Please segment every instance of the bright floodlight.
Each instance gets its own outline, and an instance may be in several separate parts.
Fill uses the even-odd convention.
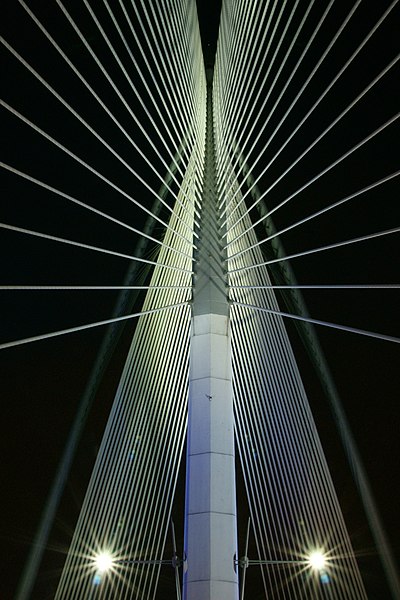
[[[309,563],[312,568],[317,571],[321,571],[326,565],[326,560],[324,554],[320,551],[316,551],[312,553],[311,553],[308,558]]]
[[[111,554],[109,552],[105,551],[97,555],[95,561],[96,567],[98,571],[98,572],[103,573],[111,569],[111,568],[113,564],[113,558]]]

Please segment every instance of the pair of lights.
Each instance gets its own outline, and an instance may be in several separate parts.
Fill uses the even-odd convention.
[[[107,550],[96,555],[95,559],[96,575],[95,574],[96,583],[100,583],[101,579],[101,576],[105,574],[111,570],[115,562],[112,554]],[[307,558],[309,566],[315,571],[319,573],[322,578],[328,577],[326,571],[326,563],[327,563],[325,554],[320,550],[315,550]]]

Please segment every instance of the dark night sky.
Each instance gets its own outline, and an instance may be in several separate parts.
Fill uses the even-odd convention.
[[[104,331],[97,329],[1,351],[0,378],[2,385],[2,480],[1,569],[0,598],[12,598],[82,392]],[[399,344],[318,328],[318,334],[340,394],[363,460],[395,554],[400,557],[398,507],[400,503],[399,466]],[[0,230],[1,284],[121,284],[128,261]],[[1,108],[2,160],[125,221],[141,226],[144,220],[135,208]],[[137,242],[133,236],[2,169],[0,211],[3,222],[130,253]],[[144,198],[144,190],[71,116],[2,47],[1,60],[3,99],[132,193]],[[129,323],[97,395],[56,520],[34,598],[50,598],[73,528],[134,326]],[[116,298],[115,292],[1,291],[1,342],[108,318]],[[288,326],[351,536],[372,598],[383,599],[388,596],[362,510],[347,469],[327,405],[292,325]],[[394,124],[276,214],[275,225],[280,228],[398,169],[399,128]],[[266,197],[271,208],[398,111],[398,66]],[[2,34],[105,137],[109,135],[121,155],[129,158],[131,149],[75,79],[17,3],[9,0],[1,24]],[[290,253],[399,226],[399,190],[397,179],[282,237],[282,243]],[[375,35],[368,48],[329,95],[259,185],[262,191],[274,180],[398,52],[399,11],[395,10],[389,22]],[[399,234],[394,235],[294,260],[292,265],[299,283],[399,283]],[[311,317],[400,337],[398,290],[316,290],[303,293]],[[389,2],[367,3],[360,14],[275,140],[273,149],[278,148],[321,92]],[[29,4],[59,38],[61,45],[125,123],[127,118],[53,3],[33,2]],[[338,6],[292,86],[297,90],[335,31],[347,7]],[[218,2],[208,8],[199,5],[203,42],[211,55],[218,23]],[[84,9],[69,2],[89,40],[98,48],[107,67],[113,68]],[[174,512],[181,546],[182,488]],[[150,171],[140,161],[135,163],[155,190],[159,187]],[[308,31],[296,44],[297,54],[304,48]],[[248,582],[254,598],[258,597],[257,583]],[[242,524],[248,516],[240,495]],[[116,80],[128,94],[124,81],[115,73]],[[283,112],[290,100],[282,101]],[[147,147],[136,131],[138,142]]]

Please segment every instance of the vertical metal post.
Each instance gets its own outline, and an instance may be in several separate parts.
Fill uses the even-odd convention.
[[[218,225],[213,134],[211,85],[208,87],[206,154],[203,203],[200,236],[193,295],[193,314],[192,321],[186,480],[185,531],[186,568],[183,591],[184,600],[238,600],[238,580],[236,564],[237,552],[237,530],[234,441],[229,310],[226,288],[224,258]]]
[[[247,527],[245,547],[245,551],[244,556],[242,560],[242,578],[241,583],[240,600],[244,600],[245,584],[246,575],[246,571],[248,567],[248,549],[250,529],[250,524],[251,522],[249,517]]]
[[[172,536],[173,552],[172,565],[174,569],[175,573],[175,581],[177,597],[177,600],[181,600],[181,590],[179,574],[179,568],[180,562],[177,555],[176,539],[174,523],[171,519],[171,532]]]

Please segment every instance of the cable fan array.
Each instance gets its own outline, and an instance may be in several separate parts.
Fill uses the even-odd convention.
[[[268,563],[262,566],[265,594],[278,598],[302,598],[319,597],[321,585],[328,585],[331,598],[366,598],[358,568],[297,366],[273,290],[261,289],[237,289],[236,286],[264,286],[270,283],[268,272],[260,269],[249,278],[246,274],[230,273],[232,342],[236,436],[256,540],[259,560]],[[237,243],[236,239],[250,223],[248,217],[244,217],[241,226],[229,230],[230,251],[234,253],[255,242],[255,233],[249,232]],[[229,263],[237,267],[244,267],[260,260],[262,255],[258,248]],[[325,566],[322,573],[311,571],[308,558],[315,551],[321,552],[325,560]],[[276,314],[262,312],[264,306],[272,309]],[[232,195],[238,188],[232,187]]]
[[[282,168],[279,162],[287,147],[392,11],[396,3],[390,4],[308,110],[298,124],[290,122],[291,112],[307,87],[356,13],[360,1],[349,8],[335,34],[327,39],[320,57],[297,92],[293,93],[290,85],[313,43],[329,20],[333,2],[317,7],[310,3],[223,2],[214,77],[214,114],[221,223],[221,229],[226,228],[225,240],[230,288],[235,415],[237,443],[244,476],[266,597],[283,598],[365,598],[366,594],[294,356],[282,319],[286,316],[313,322],[308,316],[283,313],[277,301],[268,268],[278,263],[282,271],[281,280],[289,281],[283,261],[397,232],[398,228],[287,256],[274,241],[277,236],[343,204],[398,175],[397,171],[299,220],[289,227],[277,231],[270,216],[299,195],[398,119],[397,113],[309,180],[288,194],[292,184],[281,185],[301,161],[397,63],[399,55],[392,59],[364,89],[312,140],[292,161],[288,167]],[[317,551],[323,557],[320,568],[313,567],[308,557]],[[350,331],[374,337],[374,333],[342,327]],[[264,198],[273,198],[273,209],[267,210]],[[303,45],[299,58],[295,45]],[[284,141],[276,143],[284,130]],[[399,340],[378,334],[382,339]]]
[[[294,356],[275,295],[266,265],[254,270],[250,267],[263,263],[263,258],[232,164],[235,156],[231,148],[227,149],[224,137],[228,135],[219,117],[226,83],[225,77],[229,69],[218,52],[214,82],[214,108],[216,127],[217,155],[220,160],[219,173],[221,208],[226,207],[226,239],[231,306],[232,350],[236,437],[257,545],[258,559],[261,563],[265,597],[284,598],[301,598],[320,597],[322,586],[327,585],[330,598],[367,598],[353,551]],[[308,557],[317,551],[324,555],[324,567],[321,572],[312,570]],[[263,308],[270,308],[275,314],[263,313]]]
[[[190,92],[185,100],[191,114],[188,120],[194,127],[188,126],[182,145],[188,160],[184,164],[185,171],[152,276],[114,403],[56,595],[57,599],[90,597],[115,598],[153,598],[155,594],[171,512],[172,503],[185,436],[188,375],[191,283],[193,268],[194,228],[200,205],[205,137],[205,77],[197,22],[193,4],[182,6],[175,4],[168,17],[171,38],[170,49],[179,48],[180,57],[190,57],[192,62],[181,71],[180,87]],[[140,33],[149,36],[154,23],[149,17]],[[159,54],[152,57],[161,64],[163,55],[159,47]],[[178,115],[180,108],[177,101],[173,108]]]
[[[140,317],[99,453],[65,565],[56,598],[80,598],[96,591],[96,587],[100,586],[102,597],[154,597],[171,513],[171,508],[186,430],[186,416],[190,315],[190,292],[186,289],[190,280],[191,258],[179,257],[182,272],[169,271],[156,267],[151,280],[151,286],[170,285],[176,288],[157,293],[149,289],[143,309],[145,315]],[[177,264],[176,254],[163,247],[159,258],[166,264]],[[184,189],[195,198],[196,174],[193,168]],[[184,230],[183,224],[190,224],[190,219],[181,210],[182,224],[173,217],[171,222],[177,232]],[[110,568],[103,571],[98,559],[103,556],[110,556]],[[190,248],[191,243],[180,241],[180,249]],[[167,231],[166,242],[174,244],[173,236]],[[159,309],[154,313],[146,315],[146,310]]]

